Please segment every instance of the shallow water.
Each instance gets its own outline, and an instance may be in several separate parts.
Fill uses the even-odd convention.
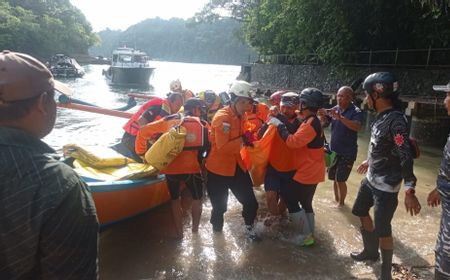
[[[170,207],[166,205],[124,223],[111,227],[100,234],[100,279],[377,279],[379,264],[354,263],[349,256],[350,252],[360,249],[362,242],[359,232],[359,220],[351,214],[351,206],[355,198],[362,176],[355,172],[356,164],[348,182],[349,189],[345,207],[339,209],[334,207],[332,182],[327,181],[319,185],[314,200],[314,207],[316,215],[316,245],[309,248],[300,248],[291,242],[289,227],[285,222],[276,223],[270,227],[266,227],[263,222],[267,214],[263,188],[254,188],[261,207],[258,214],[257,231],[263,236],[263,242],[251,243],[244,238],[243,223],[240,204],[230,195],[223,234],[213,233],[209,221],[211,207],[209,201],[205,199],[199,234],[191,234],[189,214],[185,219],[185,237],[181,240],[176,240],[172,226]],[[422,212],[415,218],[406,213],[403,203],[403,192],[399,196],[399,205],[393,221],[394,251],[394,262],[410,267],[419,279],[432,279],[431,273],[434,262],[434,246],[439,223],[440,210],[426,206],[426,196],[434,186],[442,150],[423,147],[421,157],[415,163],[415,173],[418,179],[417,195],[422,205]],[[123,133],[121,127],[127,120],[59,108],[56,129],[44,140],[60,151],[63,144],[72,143],[95,145],[109,145],[115,143]],[[196,92],[207,89],[224,91],[239,73],[240,67],[215,65],[156,62],[157,69],[150,82],[149,93],[163,96],[167,91],[170,80],[180,78],[184,86]],[[100,72],[105,66],[92,65],[86,67],[87,73],[84,78],[73,81],[66,80],[75,90],[74,97],[105,107],[112,108],[127,101],[126,93],[135,89],[109,87]],[[367,151],[367,139],[365,135],[360,135],[357,164],[365,158]],[[190,198],[186,197],[184,201],[188,204]]]

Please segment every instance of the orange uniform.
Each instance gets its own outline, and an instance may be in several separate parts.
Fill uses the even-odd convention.
[[[295,149],[288,147],[286,143],[281,138],[277,132],[273,140],[270,152],[269,158],[269,162],[277,171],[284,172],[292,171],[298,169],[299,158],[303,156],[301,149]]]
[[[293,179],[302,184],[316,184],[325,180],[325,165],[323,143],[323,132],[318,118],[314,116],[311,116],[301,124],[295,134],[289,135],[286,141],[286,145],[290,148],[298,149],[296,156],[298,163],[297,167],[298,167]],[[320,133],[316,132],[320,130]]]
[[[234,176],[236,171],[236,165],[239,165],[242,170],[246,172],[245,166],[240,154],[241,144],[244,125],[244,119],[237,116],[230,106],[226,106],[218,111],[217,112],[212,121],[211,128],[211,143],[212,145],[210,153],[206,161],[206,168],[213,173],[224,176]]]
[[[153,122],[146,125],[140,129],[137,135],[135,146],[136,152],[139,155],[143,155],[147,150],[147,140],[157,133],[164,133],[168,131],[173,127],[181,123],[181,118],[173,118],[168,120],[166,119],[161,119]],[[161,173],[166,174],[191,174],[200,173],[200,166],[198,160],[198,150],[183,150],[165,169],[161,170]]]
[[[266,104],[262,103],[258,103],[254,105],[253,106],[252,111],[247,112],[245,113],[246,119],[244,130],[252,132],[255,135],[262,126],[266,120],[269,113],[269,108]]]

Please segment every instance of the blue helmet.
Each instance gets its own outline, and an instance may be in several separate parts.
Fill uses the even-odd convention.
[[[379,93],[381,97],[389,97],[398,92],[398,82],[396,78],[392,73],[388,72],[377,72],[373,73],[366,77],[363,83],[363,88],[366,92],[370,94],[374,92]]]

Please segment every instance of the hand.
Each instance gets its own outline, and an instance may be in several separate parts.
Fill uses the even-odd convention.
[[[242,136],[242,140],[245,147],[246,146],[254,147],[254,145],[253,143],[255,139],[254,139],[253,135],[250,131],[246,131]]]
[[[329,110],[328,115],[334,119],[339,120],[341,120],[343,117],[339,111],[335,110]]]
[[[358,166],[357,171],[359,174],[365,174],[367,172],[369,165],[367,160],[364,161]]]
[[[435,207],[439,205],[440,205],[440,195],[436,188],[435,189],[431,191],[428,195],[427,200],[428,206]]]
[[[278,119],[274,117],[273,117],[269,119],[267,123],[267,124],[272,125],[276,127],[277,127],[281,124],[283,123]]]
[[[276,106],[271,106],[269,110],[269,116],[272,117],[273,117],[279,114],[280,112],[279,108]]]
[[[421,210],[421,206],[415,194],[405,194],[405,205],[406,211],[410,213],[412,217],[413,216],[419,214],[420,210]]]

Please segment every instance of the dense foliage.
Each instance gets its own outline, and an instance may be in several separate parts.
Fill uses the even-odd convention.
[[[230,19],[220,20],[213,23],[196,23],[192,21],[186,21],[182,19],[175,19],[165,20],[157,18],[143,21],[129,28],[124,32],[109,30],[102,31],[98,33],[102,41],[101,44],[90,49],[90,53],[96,56],[101,55],[106,57],[110,56],[113,50],[119,46],[126,45],[131,47],[135,47],[146,52],[154,59],[161,60],[211,63],[238,64],[248,61],[249,56],[255,56],[255,53],[245,44],[241,40],[236,32],[241,25],[237,22]]]
[[[89,47],[98,42],[98,37],[93,33],[91,26],[79,9],[75,7],[67,0],[0,0],[0,49],[8,49],[28,53],[44,59],[56,53],[77,54],[83,54],[87,53]]]
[[[448,1],[416,0],[370,0],[366,1],[352,0],[213,0],[196,16],[196,21],[209,21],[224,15],[223,10],[228,10],[230,15],[244,21],[243,30],[244,36],[248,43],[252,46],[261,54],[288,54],[302,56],[312,53],[318,55],[321,60],[328,63],[338,63],[344,60],[348,51],[365,50],[412,49],[435,47],[449,47],[450,39],[450,16],[446,13],[448,6]]]

